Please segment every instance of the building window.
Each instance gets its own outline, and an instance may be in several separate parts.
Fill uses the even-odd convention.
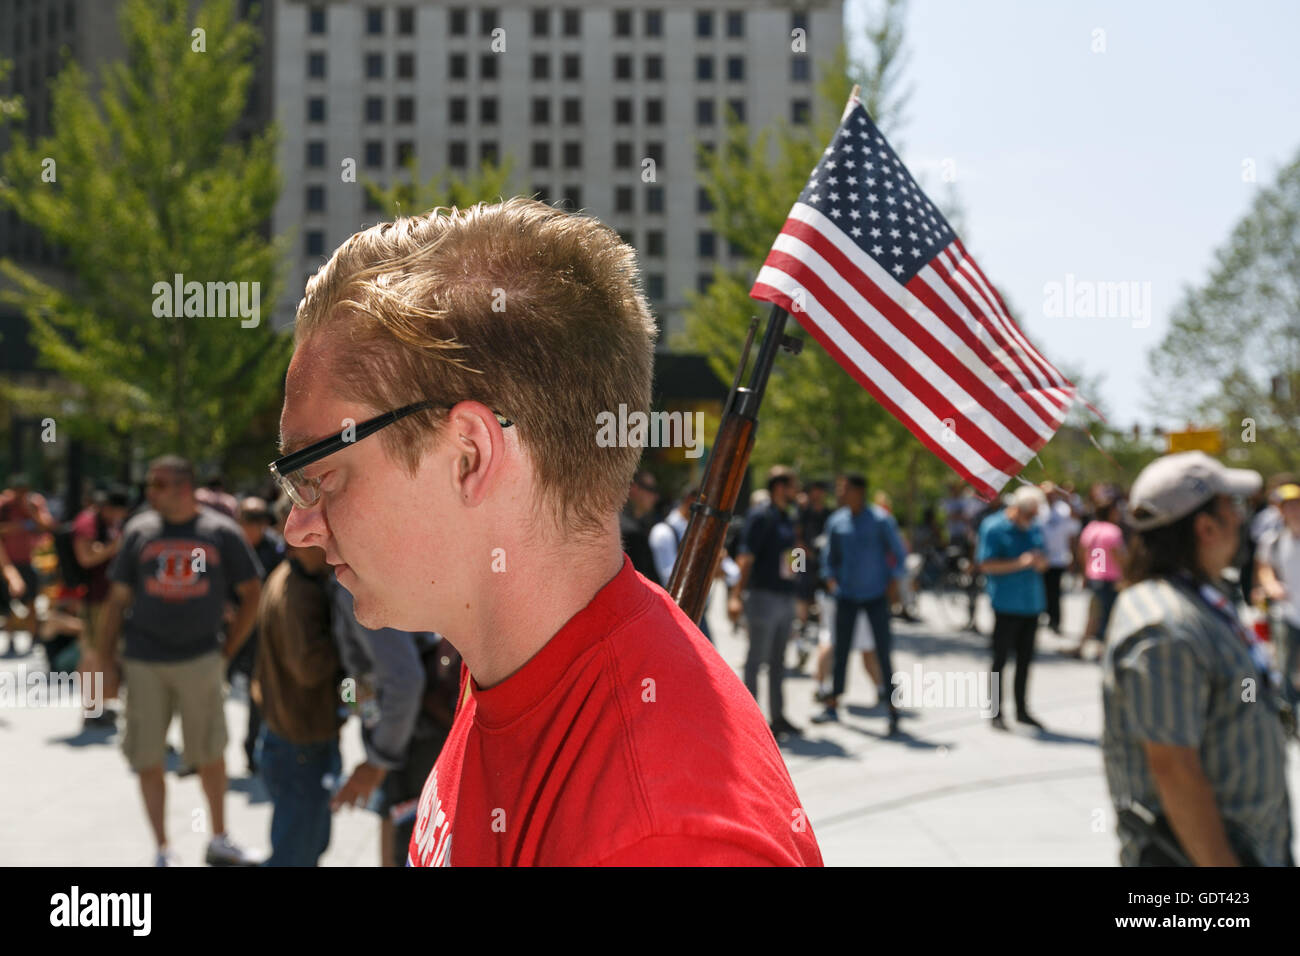
[[[563,123],[567,125],[577,125],[582,123],[582,100],[578,98],[565,98],[563,101]]]
[[[308,68],[307,72],[309,78],[321,79],[326,77],[326,54],[322,52],[311,52],[308,56]]]
[[[732,56],[727,58],[727,78],[731,81],[744,81],[745,77],[745,61],[743,57],[739,56]]]
[[[566,169],[577,169],[582,167],[582,142],[572,141],[563,143],[563,164]]]
[[[498,77],[498,57],[493,53],[483,54],[480,58],[480,80],[496,80]]]
[[[711,231],[699,231],[697,238],[697,257],[710,259],[715,257],[716,249],[716,234]]]
[[[549,36],[550,32],[550,10],[547,8],[534,8],[532,11],[532,35],[535,37],[542,37]]]
[[[326,33],[326,10],[323,4],[315,4],[308,8],[308,32],[314,35],[318,35]]]
[[[700,56],[696,58],[696,77],[697,81],[710,81],[714,79],[714,61],[712,57],[708,56]]]
[[[307,116],[308,122],[317,123],[324,123],[326,120],[326,100],[322,97],[309,97],[307,104]]]
[[[415,101],[413,97],[397,97],[396,104],[396,122],[400,124],[409,124],[415,122]]]
[[[490,163],[494,165],[498,162],[498,146],[496,141],[482,141],[479,145],[479,164]]]
[[[808,27],[807,12],[791,12],[791,30],[802,30],[807,32]]]
[[[371,193],[370,189],[366,189],[363,193],[364,197],[363,204],[365,212],[370,213],[377,213],[381,211],[382,207],[379,199]]]
[[[645,106],[645,122],[649,125],[659,125],[663,123],[663,100],[658,98],[646,99]]]
[[[634,234],[631,230],[618,230],[617,234],[621,242],[635,249]]]
[[[454,97],[449,100],[449,122],[456,124],[465,124],[468,120],[468,102],[467,98],[461,97]]]
[[[632,37],[632,12],[629,10],[618,10],[614,12],[614,18],[613,35],[616,37]]]
[[[550,60],[548,56],[539,54],[532,57],[532,80],[545,80],[550,78]]]
[[[649,10],[645,12],[645,35],[649,37],[658,37],[662,36],[662,12],[658,10]]]
[[[564,10],[562,14],[563,22],[563,36],[576,37],[581,35],[581,10],[574,8],[569,8]]]
[[[563,198],[562,203],[565,208],[574,211],[582,209],[581,194],[581,187],[577,186],[565,186],[563,192]]]
[[[384,120],[384,101],[382,97],[372,96],[365,99],[364,109],[365,113],[365,121],[368,123],[382,123]]]
[[[372,6],[366,9],[366,33],[369,35],[381,35],[384,31],[384,8]]]
[[[365,142],[364,151],[364,159],[366,168],[374,169],[381,168],[384,164],[384,143],[380,140],[369,140]]]
[[[305,203],[307,211],[312,212],[323,212],[326,207],[326,195],[324,187],[319,185],[306,186],[305,199]]]
[[[727,101],[728,108],[734,116],[735,121],[741,123],[746,122],[745,101],[741,99],[734,98]]]
[[[468,14],[466,8],[462,7],[449,8],[449,34],[455,36],[463,36],[467,34],[468,30]]]
[[[534,141],[531,146],[531,165],[535,168],[549,169],[551,164],[551,144],[546,141]]]
[[[713,282],[713,276],[709,273],[697,273],[697,292],[702,295],[707,294]]]
[[[498,121],[498,100],[494,97],[486,97],[479,100],[479,122],[482,124],[496,124]]]
[[[713,16],[712,12],[706,11],[697,12],[696,19],[696,36],[699,38],[708,38],[713,36]]]
[[[367,53],[365,56],[365,74],[368,79],[381,79],[383,76],[383,53]]]
[[[665,248],[665,239],[663,230],[648,230],[646,234],[645,255],[652,257],[663,257]]]
[[[396,63],[396,71],[399,79],[411,79],[415,77],[415,57],[413,53],[398,53]]]
[[[743,11],[728,11],[726,15],[726,32],[728,37],[733,38],[740,38],[744,36],[744,28],[745,20]]]
[[[415,145],[413,141],[403,140],[396,143],[396,161],[399,166],[404,167],[413,162],[415,157]]]
[[[491,36],[497,25],[497,10],[490,8],[480,11],[480,36]]]
[[[415,12],[413,7],[410,6],[398,7],[397,16],[397,31],[399,35],[409,36],[415,34]]]
[[[313,230],[305,232],[305,247],[306,255],[315,257],[324,255],[325,247],[324,232],[319,230]]]
[[[619,213],[630,213],[634,212],[634,191],[632,187],[628,186],[616,186],[614,193],[614,201],[615,211]]]
[[[468,164],[468,153],[467,144],[463,141],[449,141],[448,146],[448,166],[455,168],[465,168]]]
[[[791,102],[791,120],[793,124],[800,125],[807,125],[810,121],[811,108],[809,100],[805,99],[798,99]]]
[[[625,98],[619,98],[614,101],[614,123],[618,125],[630,125],[633,121],[633,103],[631,99]]]
[[[631,80],[633,75],[633,70],[632,66],[633,60],[631,56],[626,54],[619,54],[614,56],[614,79],[619,80]]]
[[[714,102],[709,99],[698,99],[696,105],[696,121],[697,125],[706,126],[712,126],[715,122]]]
[[[646,293],[648,298],[654,302],[662,302],[665,294],[665,283],[664,276],[660,273],[648,273],[646,276]]]
[[[531,196],[540,202],[549,204],[549,199],[550,191],[548,185],[534,183],[531,188]]]
[[[646,55],[644,62],[644,76],[647,81],[657,81],[662,79],[663,65],[663,61],[661,56],[656,54]]]
[[[532,123],[536,125],[545,125],[550,123],[550,100],[545,98],[533,98],[532,103]]]
[[[796,54],[791,56],[791,80],[795,82],[807,82],[810,78],[810,64],[808,58],[804,55]]]
[[[662,186],[649,186],[646,191],[646,204],[647,212],[654,213],[663,213],[664,209],[664,191]]]
[[[633,143],[626,141],[615,142],[614,149],[614,165],[615,169],[626,169],[635,166],[635,161],[633,155]]]
[[[708,191],[705,187],[701,186],[697,188],[697,211],[701,213],[711,213],[715,208]]]
[[[654,161],[657,170],[663,170],[664,144],[659,141],[650,141],[646,143],[645,155]]]
[[[306,143],[306,165],[311,168],[319,168],[325,166],[325,142],[321,140],[311,140]]]
[[[581,79],[581,57],[578,55],[565,55],[563,59],[563,76],[565,80],[577,80]]]
[[[467,56],[461,52],[450,56],[449,61],[449,78],[455,80],[466,80],[468,75]]]

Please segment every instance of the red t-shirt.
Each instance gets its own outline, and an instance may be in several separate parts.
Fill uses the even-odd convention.
[[[670,598],[636,571],[625,557],[622,570],[520,670],[488,691],[472,683],[423,793],[409,851],[410,865],[822,865],[820,850],[773,737],[755,702],[733,672]]]

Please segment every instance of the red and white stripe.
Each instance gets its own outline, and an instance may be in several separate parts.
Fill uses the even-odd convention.
[[[797,202],[757,277],[750,296],[782,306],[791,314],[843,367],[922,442],[986,497],[993,497],[1055,433],[1076,396],[1074,387],[1041,355],[1014,323],[999,295],[957,239],[943,249],[906,285],[901,285],[828,218],[808,205]]]

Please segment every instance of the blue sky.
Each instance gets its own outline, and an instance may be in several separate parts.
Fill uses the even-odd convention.
[[[894,144],[936,202],[947,194],[942,172],[948,169],[965,214],[967,247],[1019,314],[1025,331],[1051,361],[1104,377],[1096,393],[1114,425],[1184,424],[1166,416],[1148,381],[1146,355],[1164,336],[1172,309],[1186,286],[1203,281],[1218,249],[1261,187],[1300,149],[1300,2],[1030,2],[1026,0],[912,0],[905,25],[908,62],[903,83],[914,91]],[[1131,283],[1129,305],[1117,299],[1099,315],[1084,318],[1083,283]],[[848,0],[845,35],[857,44],[869,0]],[[1063,301],[1068,280],[1076,307],[1053,308],[1051,282]],[[1252,162],[1257,182],[1242,181],[1246,161]],[[1143,315],[1142,292],[1150,294],[1150,315]]]

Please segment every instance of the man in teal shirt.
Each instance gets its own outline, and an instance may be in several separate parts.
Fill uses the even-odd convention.
[[[1029,712],[1027,706],[1027,685],[1039,617],[1046,605],[1043,575],[1048,566],[1042,532],[1035,519],[1046,504],[1043,492],[1027,484],[1012,494],[1005,509],[986,518],[980,526],[976,569],[985,575],[995,616],[992,669],[999,683],[998,701],[1002,700],[1002,673],[1011,649],[1015,648],[1016,670],[1014,689],[1017,721],[1042,730],[1042,726]],[[995,728],[1006,730],[1005,723],[1000,713],[991,718]]]

